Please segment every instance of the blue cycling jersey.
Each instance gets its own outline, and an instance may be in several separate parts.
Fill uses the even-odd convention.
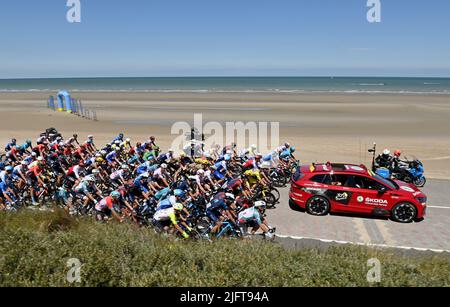
[[[137,171],[136,169],[137,174],[141,174],[148,171],[149,165],[150,167],[150,162],[146,161],[148,162],[145,162],[138,166]]]
[[[12,189],[11,183],[8,183],[3,181],[1,182],[0,183],[0,190],[2,193],[6,193],[11,187]]]
[[[287,158],[291,156],[291,153],[289,149],[286,149],[288,150],[284,150],[281,154],[280,152],[280,158]]]
[[[115,151],[110,152],[106,157],[106,160],[109,162],[113,162],[114,160],[115,158],[116,160],[117,154]]]

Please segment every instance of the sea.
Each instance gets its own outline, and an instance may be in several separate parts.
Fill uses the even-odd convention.
[[[162,77],[150,77],[146,78],[69,78],[37,79],[0,79],[0,94],[4,92],[52,92],[60,90],[66,90],[76,92],[160,92],[225,93],[231,92],[242,93],[344,93],[395,94],[427,94],[450,95],[450,78],[422,78],[366,77]]]

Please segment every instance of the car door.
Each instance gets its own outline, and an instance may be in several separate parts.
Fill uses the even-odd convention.
[[[329,179],[328,185],[326,190],[325,195],[331,202],[334,211],[348,211],[349,206],[353,193],[350,188],[345,185],[348,180],[348,174],[334,174],[332,175],[328,175]]]
[[[390,189],[377,181],[373,179],[366,176],[358,175],[354,175],[355,183],[355,192],[351,202],[351,205],[354,211],[364,213],[371,213],[375,209],[380,209],[387,210],[390,201],[389,192]]]

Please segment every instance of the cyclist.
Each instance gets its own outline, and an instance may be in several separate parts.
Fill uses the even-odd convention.
[[[181,214],[184,208],[183,204],[177,203],[172,206],[168,208],[157,210],[154,215],[153,218],[155,226],[161,231],[169,231],[171,225],[186,239],[189,238],[189,234],[180,226],[183,226],[187,231],[192,231],[192,228],[188,225],[184,219]]]
[[[113,191],[110,195],[106,197],[101,200],[95,205],[96,219],[99,221],[104,221],[108,218],[112,216],[118,221],[121,222],[123,221],[114,207],[114,205],[118,205],[121,195],[118,191]]]
[[[238,218],[238,224],[240,229],[243,236],[248,236],[248,227],[252,227],[251,234],[254,235],[260,228],[265,235],[269,238],[273,238],[273,229],[269,227],[265,218],[264,217],[264,212],[266,208],[266,203],[263,201],[256,201],[253,207],[246,209],[239,213]]]

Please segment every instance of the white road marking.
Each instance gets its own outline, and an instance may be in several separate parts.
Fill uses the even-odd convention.
[[[450,156],[444,156],[442,157],[438,157],[426,159],[423,159],[423,161],[434,161],[445,160],[450,159]]]
[[[427,206],[427,208],[431,208],[446,209],[450,209],[450,207],[438,206]]]
[[[414,247],[400,246],[395,245],[377,244],[372,244],[356,242],[333,240],[314,238],[306,237],[290,236],[286,235],[276,234],[276,237],[285,238],[289,238],[297,240],[315,240],[320,241],[326,243],[349,244],[354,245],[371,247],[392,248],[405,249],[409,250],[411,249],[421,251],[430,251],[439,253],[443,253],[445,252],[450,253],[450,250],[435,249],[427,248]]]

